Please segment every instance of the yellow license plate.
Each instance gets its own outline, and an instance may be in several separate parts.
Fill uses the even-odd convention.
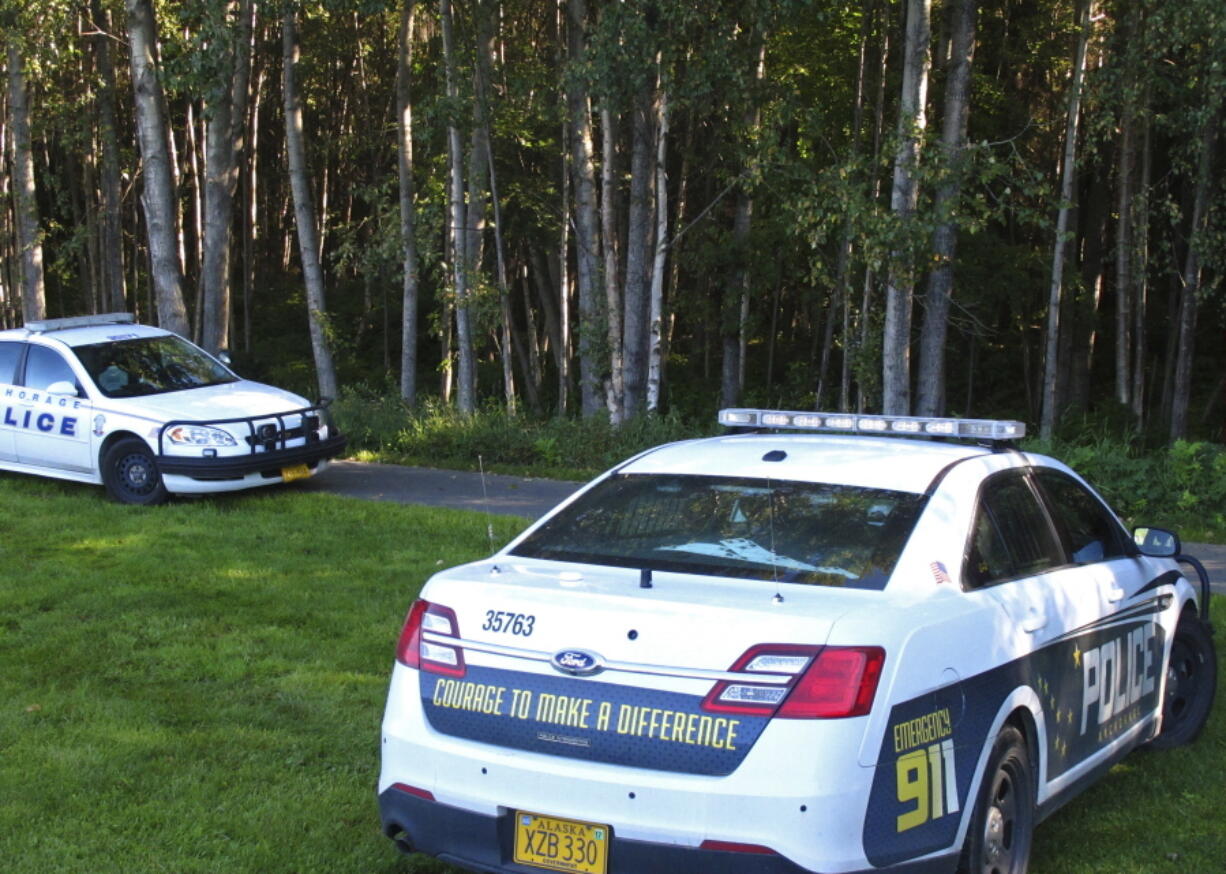
[[[281,468],[281,475],[284,482],[291,482],[296,480],[308,478],[310,474],[309,468],[304,464],[301,464],[292,466]]]
[[[516,810],[514,858],[516,863],[552,870],[585,874],[606,874],[609,844],[611,837],[609,826],[546,816]]]

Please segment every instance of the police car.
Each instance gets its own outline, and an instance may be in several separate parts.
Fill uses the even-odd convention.
[[[104,485],[112,498],[128,504],[154,504],[173,494],[196,494],[230,491],[309,477],[325,468],[328,460],[344,450],[345,440],[328,421],[325,404],[311,404],[299,395],[238,377],[225,365],[174,333],[137,323],[129,313],[27,322],[24,328],[0,331],[0,469]]]
[[[656,447],[604,474],[490,558],[436,574],[412,606],[398,643],[384,719],[378,795],[384,832],[405,852],[420,851],[477,872],[567,871],[588,874],[718,874],[880,871],[1024,873],[1035,824],[1137,746],[1169,747],[1193,741],[1207,718],[1217,684],[1206,580],[1194,587],[1180,570],[1178,537],[1161,529],[1126,530],[1101,498],[1068,466],[1015,448],[1022,423],[737,409],[721,412],[723,423],[750,432]]]

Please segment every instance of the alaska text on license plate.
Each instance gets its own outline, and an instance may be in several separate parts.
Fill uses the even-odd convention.
[[[518,810],[515,814],[515,833],[514,862],[552,870],[585,874],[602,874],[606,873],[610,829],[604,825],[545,816]]]

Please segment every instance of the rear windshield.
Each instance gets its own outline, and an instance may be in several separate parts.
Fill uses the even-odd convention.
[[[106,397],[119,398],[143,396],[234,382],[238,379],[220,363],[180,337],[165,335],[145,338],[131,338],[75,347],[74,351],[99,389]]]
[[[614,475],[587,492],[515,547],[512,555],[564,561],[804,584],[883,589],[913,526],[923,501],[922,495],[848,486],[740,478],[676,475]]]

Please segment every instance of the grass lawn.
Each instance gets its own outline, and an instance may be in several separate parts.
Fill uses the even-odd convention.
[[[107,503],[99,489],[0,474],[0,860],[4,871],[144,874],[148,872],[451,872],[438,863],[401,857],[379,832],[374,786],[378,768],[378,731],[393,649],[405,611],[421,584],[434,569],[488,553],[487,521],[503,543],[523,524],[514,519],[281,491],[175,503],[146,511]],[[1208,731],[1195,746],[1171,753],[1135,755],[1038,830],[1032,872],[1220,872],[1226,857],[1226,818],[1219,806],[1226,780],[1226,733],[1222,721],[1223,695]],[[1226,603],[1218,598],[1217,613],[1226,623]]]

